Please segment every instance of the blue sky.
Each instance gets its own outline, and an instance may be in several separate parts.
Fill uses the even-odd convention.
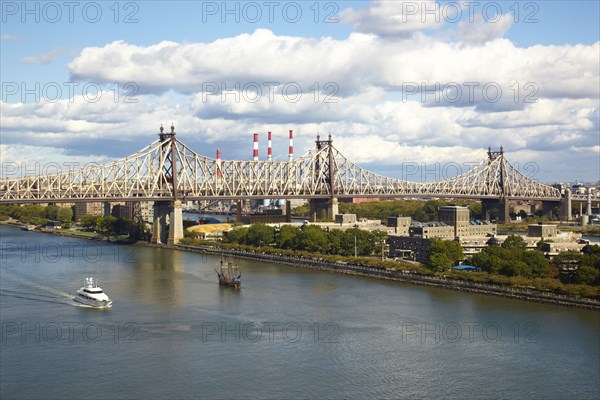
[[[342,152],[371,170],[401,177],[397,161],[415,164],[482,160],[486,146],[504,144],[515,163],[539,163],[538,180],[600,180],[598,101],[600,58],[598,54],[600,1],[480,2],[472,7],[473,21],[466,2],[428,2],[432,13],[423,13],[423,1],[269,2],[200,2],[196,1],[76,2],[71,23],[68,8],[63,2],[26,2],[29,13],[24,13],[23,2],[2,1],[0,56],[2,88],[1,153],[5,161],[104,160],[125,156],[153,140],[155,126],[173,121],[188,137],[182,139],[203,154],[212,155],[217,147],[226,148],[225,158],[248,158],[252,132],[259,131],[264,152],[264,132],[273,129],[275,148],[285,149],[287,129],[296,129],[298,153],[308,149],[316,133],[332,132]],[[305,95],[301,103],[264,101],[264,92],[258,103],[230,101],[233,96],[207,95],[205,82],[223,84],[227,89],[270,80],[297,84]],[[458,103],[417,91],[403,101],[411,83],[445,87],[452,81],[464,90]],[[101,103],[89,103],[75,90],[76,99],[67,99],[65,82],[100,84],[104,91]],[[21,94],[21,87],[33,88],[37,85],[57,84],[64,92],[57,103]],[[500,101],[489,101],[478,87],[472,99],[466,97],[465,82],[477,82],[481,87],[492,82],[503,88]],[[123,104],[123,87],[119,101],[106,102],[113,84],[136,83],[135,105]],[[325,85],[335,83],[337,104],[324,104]],[[527,95],[538,101],[534,104],[523,102]],[[315,83],[319,84],[319,101],[315,101]],[[233,12],[223,15],[223,5]],[[458,9],[463,18],[453,18]]]

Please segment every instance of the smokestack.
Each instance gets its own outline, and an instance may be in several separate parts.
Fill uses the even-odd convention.
[[[220,177],[221,175],[221,153],[220,149],[218,149],[216,150],[217,168],[217,176]]]
[[[269,130],[268,135],[268,151],[267,155],[268,161],[272,161],[272,134]]]
[[[254,133],[254,140],[253,155],[253,159],[254,161],[258,161],[258,134],[256,133]]]
[[[293,159],[293,130],[289,130],[289,160],[292,161]]]

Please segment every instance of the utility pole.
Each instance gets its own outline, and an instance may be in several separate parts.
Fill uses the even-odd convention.
[[[354,236],[354,248],[355,250],[354,255],[356,259],[357,256],[357,242],[356,233]]]

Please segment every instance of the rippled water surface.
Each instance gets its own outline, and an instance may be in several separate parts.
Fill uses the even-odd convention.
[[[410,398],[598,398],[600,389],[600,321],[598,312],[347,276],[239,259],[242,276],[241,291],[218,287],[214,267],[217,257],[138,246],[121,246],[53,236],[0,226],[1,239],[0,298],[2,333],[0,360],[0,398],[75,398],[92,395],[97,398]],[[94,276],[115,303],[109,311],[75,306],[70,298],[88,276]]]

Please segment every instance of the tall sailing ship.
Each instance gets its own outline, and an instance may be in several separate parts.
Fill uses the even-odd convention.
[[[219,285],[224,286],[228,286],[236,289],[241,287],[241,274],[239,271],[239,266],[230,261],[226,262],[221,255],[220,264],[218,265],[219,269],[215,268],[215,272],[217,273],[219,280]]]

